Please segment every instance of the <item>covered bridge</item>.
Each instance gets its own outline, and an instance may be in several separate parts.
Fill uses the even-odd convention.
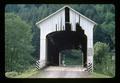
[[[61,64],[59,52],[66,49],[76,49],[81,48],[82,51],[84,55],[84,67],[90,67],[90,71],[94,70],[93,69],[93,54],[94,56],[93,47],[93,29],[97,23],[86,17],[75,10],[68,6],[65,6],[63,7],[47,17],[36,23],[37,26],[40,30],[40,57],[38,61],[37,62],[38,67],[41,68],[47,66],[47,65],[58,66]]]

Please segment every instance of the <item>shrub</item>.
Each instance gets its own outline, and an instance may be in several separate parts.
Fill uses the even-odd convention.
[[[18,72],[13,71],[11,72],[6,72],[5,75],[6,77],[10,78],[14,77],[18,75]]]
[[[112,62],[112,56],[115,56],[110,52],[109,47],[110,46],[105,43],[99,42],[98,42],[96,44],[95,42],[94,49],[94,71],[97,72],[112,76],[116,75],[115,74],[115,64],[113,60]]]

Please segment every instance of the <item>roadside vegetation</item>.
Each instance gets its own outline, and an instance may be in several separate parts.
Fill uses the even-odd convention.
[[[91,78],[112,78],[112,76],[105,75],[100,73],[92,72],[91,74]]]
[[[110,76],[114,77],[115,75],[115,58],[114,60],[115,54],[114,53],[110,51],[110,49],[109,45],[101,42],[97,42],[96,44],[95,42],[94,49],[94,70],[95,72],[104,74]]]
[[[20,72],[16,72],[14,71],[10,72],[6,72],[5,75],[7,78],[28,78],[33,75],[37,74],[37,73],[41,71],[35,68],[30,68],[32,69],[28,69],[24,71]]]

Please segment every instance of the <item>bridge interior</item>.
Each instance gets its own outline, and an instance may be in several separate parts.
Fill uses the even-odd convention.
[[[47,55],[46,53],[47,59],[47,65],[50,66],[59,66],[59,52],[63,50],[70,49],[81,49],[83,53],[83,64],[85,68],[87,66],[86,62],[87,64],[87,37],[84,33],[84,30],[80,27],[78,23],[76,23],[76,31],[71,31],[71,25],[69,24],[65,24],[69,26],[66,26],[67,29],[64,31],[59,31],[53,32],[47,35],[46,38],[46,44],[47,52],[46,51]]]

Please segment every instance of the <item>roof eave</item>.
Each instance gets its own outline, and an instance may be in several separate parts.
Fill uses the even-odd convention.
[[[98,24],[94,21],[85,16],[77,11],[70,7],[69,6],[70,9],[84,18],[85,18],[94,24],[96,25]]]
[[[37,25],[45,20],[59,12],[67,6],[65,6],[55,12],[51,14],[43,19],[37,22],[36,25]]]
[[[84,18],[85,18],[91,22],[96,25],[99,25],[97,23],[85,16],[73,9],[69,6],[67,5],[65,5],[65,6],[55,12],[41,20],[36,23],[37,27],[39,24],[40,23],[44,21],[55,14],[59,12],[66,7],[70,8],[70,9],[78,14]]]

